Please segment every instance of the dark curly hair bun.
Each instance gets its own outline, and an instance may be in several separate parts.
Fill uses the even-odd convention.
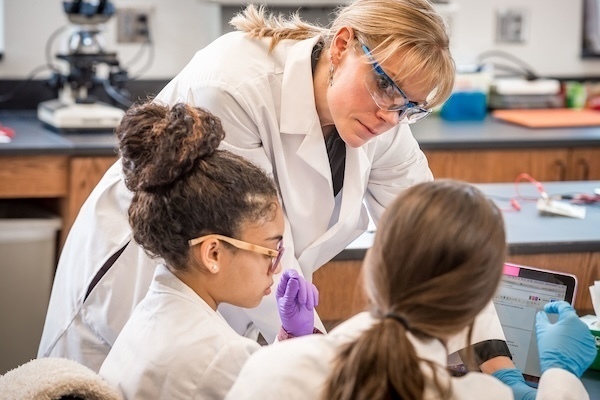
[[[225,135],[220,120],[206,110],[180,103],[171,107],[155,102],[136,104],[129,108],[121,123],[115,131],[119,141],[126,186],[133,191],[159,191],[163,188],[172,184],[192,170],[204,158],[213,154]]]

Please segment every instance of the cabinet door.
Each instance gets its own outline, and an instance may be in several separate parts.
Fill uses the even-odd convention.
[[[61,197],[67,195],[68,185],[68,160],[66,156],[2,156],[2,168],[0,168],[0,198],[46,198]]]
[[[600,180],[600,148],[577,148],[570,151],[569,163],[567,179],[570,180]]]
[[[313,274],[313,282],[317,287],[319,291],[319,304],[316,308],[320,318],[324,322],[326,327],[330,327],[364,310],[366,306],[366,299],[363,293],[360,278],[361,272],[362,260],[354,260],[350,261],[331,261],[320,268]]]
[[[105,157],[71,157],[70,165],[69,193],[63,204],[63,228],[61,232],[61,238],[60,245],[61,247],[81,207],[94,188],[107,170],[116,160],[117,156],[109,156]]]
[[[566,179],[568,154],[568,149],[542,149],[520,150],[429,150],[424,151],[428,159],[431,170],[436,178],[450,178],[468,181],[474,183],[485,183],[512,182],[521,173],[525,172],[540,181],[558,181]]]

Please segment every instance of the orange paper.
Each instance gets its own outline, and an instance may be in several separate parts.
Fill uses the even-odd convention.
[[[508,110],[493,110],[492,116],[499,120],[516,124],[531,128],[545,128],[568,127],[600,126],[600,111],[596,111],[587,109],[578,110],[574,109],[512,109]]]

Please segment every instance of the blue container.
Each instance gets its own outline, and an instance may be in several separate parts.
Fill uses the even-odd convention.
[[[440,117],[449,121],[477,121],[485,119],[487,112],[487,107],[486,94],[482,92],[454,92],[442,107],[440,111]]]

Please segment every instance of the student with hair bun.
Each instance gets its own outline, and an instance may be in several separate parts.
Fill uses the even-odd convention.
[[[244,366],[227,399],[300,400],[474,399],[507,400],[524,396],[529,399],[587,399],[588,395],[578,378],[593,361],[596,353],[593,336],[566,302],[550,303],[545,311],[559,314],[559,322],[551,325],[543,313],[538,316],[537,333],[542,375],[537,392],[524,390],[527,386],[519,370],[502,368],[494,377],[471,371],[462,377],[452,377],[447,369],[448,340],[464,329],[471,333],[474,319],[490,301],[500,280],[506,251],[503,219],[500,210],[475,187],[457,181],[441,180],[417,185],[404,191],[387,210],[363,265],[363,280],[370,311],[358,314],[332,330],[327,336],[312,335],[258,350]]]
[[[159,257],[165,262],[156,267],[149,291],[131,315],[100,370],[100,374],[127,399],[223,399],[245,360],[261,346],[255,341],[241,336],[230,327],[217,310],[219,304],[226,303],[245,308],[256,307],[271,291],[284,249],[283,237],[284,227],[283,216],[275,184],[261,169],[240,156],[217,148],[225,135],[218,118],[202,109],[182,104],[171,107],[154,102],[135,105],[129,109],[117,129],[125,183],[133,195],[128,214],[134,240],[151,257]],[[280,281],[277,296],[282,323],[281,334],[286,337],[313,333],[314,306],[318,301],[318,293],[312,284],[289,272]]]

